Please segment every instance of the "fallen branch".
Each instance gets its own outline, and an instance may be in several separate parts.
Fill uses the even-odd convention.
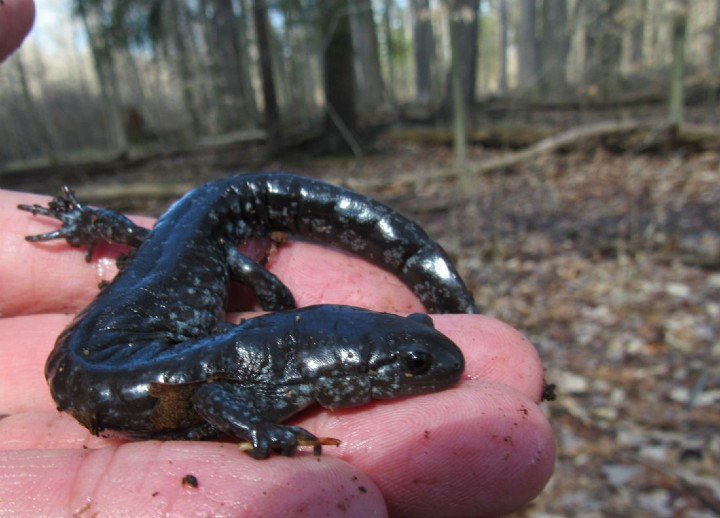
[[[645,122],[633,121],[605,122],[574,128],[544,139],[525,149],[507,154],[484,162],[470,171],[474,174],[486,174],[515,166],[544,154],[572,146],[576,146],[584,142],[616,134],[651,129],[651,125]],[[457,172],[451,168],[429,176],[420,176],[416,174],[408,174],[392,178],[388,181],[384,179],[374,180],[347,178],[342,182],[350,188],[368,191],[379,190],[391,183],[394,188],[411,188],[418,183],[454,181],[457,177]]]

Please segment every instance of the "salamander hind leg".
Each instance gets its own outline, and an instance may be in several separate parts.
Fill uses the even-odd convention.
[[[252,448],[245,451],[257,460],[267,458],[273,449],[283,455],[290,456],[294,454],[299,446],[307,445],[318,446],[324,443],[305,429],[295,426],[281,425],[270,421],[263,417],[253,403],[255,398],[252,389],[239,386],[230,382],[219,381],[205,384],[197,389],[192,397],[191,401],[196,412],[220,432],[249,442]]]
[[[296,304],[293,296],[289,289],[280,279],[261,265],[241,253],[236,248],[230,247],[227,253],[227,261],[230,269],[232,280],[245,285],[251,288],[262,308],[267,311],[276,311],[295,308]]]

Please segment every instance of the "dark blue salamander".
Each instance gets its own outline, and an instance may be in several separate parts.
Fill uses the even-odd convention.
[[[104,241],[139,247],[117,275],[60,335],[46,365],[46,377],[59,410],[68,412],[94,433],[106,431],[133,438],[171,438],[200,439],[225,434],[251,442],[253,457],[266,458],[271,449],[290,456],[300,444],[320,445],[321,441],[302,428],[277,424],[315,403],[330,408],[356,406],[370,401],[438,391],[456,384],[464,368],[464,358],[454,343],[433,328],[430,317],[420,314],[405,317],[339,305],[318,305],[295,310],[292,294],[276,276],[236,249],[240,243],[281,231],[351,251],[394,273],[414,291],[430,312],[477,313],[473,299],[442,248],[430,239],[418,225],[384,205],[359,194],[315,180],[282,173],[241,175],[211,182],[184,195],[158,221],[152,231],[136,226],[121,214],[80,204],[68,190],[45,207],[21,205],[20,209],[57,218],[64,224],[58,231],[26,238],[32,242],[64,238],[72,245],[88,247],[88,261],[97,242]],[[234,325],[223,322],[230,281],[250,285],[263,308],[278,311]]]

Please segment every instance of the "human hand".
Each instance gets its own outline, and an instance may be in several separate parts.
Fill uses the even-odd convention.
[[[534,348],[514,330],[496,320],[476,315],[434,315],[436,326],[464,350],[467,371],[458,386],[442,392],[333,412],[315,410],[304,413],[293,422],[320,436],[341,438],[341,447],[326,447],[321,458],[301,453],[293,458],[276,456],[261,462],[239,452],[233,443],[164,441],[126,442],[95,437],[68,415],[57,413],[44,379],[44,362],[59,332],[97,293],[98,281],[114,277],[114,247],[98,247],[93,263],[85,263],[82,252],[61,242],[27,243],[22,236],[49,231],[57,223],[16,210],[17,203],[46,203],[45,197],[0,190],[0,287],[0,413],[8,416],[0,420],[0,503],[12,515],[60,515],[89,511],[100,514],[294,515],[395,516],[477,516],[505,514],[531,500],[543,487],[552,473],[555,451],[550,426],[537,405],[543,388],[543,370]],[[280,250],[270,268],[290,287],[300,305],[331,303],[359,305],[378,310],[406,312],[422,309],[412,293],[388,273],[347,254],[303,243],[291,243]],[[196,476],[199,485],[195,488],[181,482],[187,473]],[[149,227],[153,221],[136,217],[137,222]]]
[[[33,0],[4,0],[0,6],[0,63],[20,45],[32,26],[35,12]]]

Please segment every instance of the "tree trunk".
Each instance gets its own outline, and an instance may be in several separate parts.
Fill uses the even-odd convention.
[[[538,79],[537,68],[538,70],[538,57],[536,31],[536,5],[535,0],[521,0],[521,7],[520,30],[518,41],[518,51],[519,55],[518,74],[518,87],[526,89],[535,87]]]
[[[322,33],[326,44],[324,50],[324,85],[326,104],[325,135],[325,150],[332,153],[346,152],[356,146],[357,123],[353,45],[350,22],[346,7],[346,0],[328,0],[322,3]]]
[[[499,0],[500,22],[500,50],[499,63],[500,67],[499,76],[499,89],[501,94],[506,94],[508,91],[508,29],[508,0]]]
[[[89,12],[84,3],[78,3],[78,11],[87,35],[93,59],[93,63],[100,88],[104,121],[109,147],[115,152],[122,155],[127,153],[128,145],[122,122],[119,88],[112,51],[112,43],[106,30],[100,20],[104,14],[99,12]]]
[[[280,135],[279,112],[273,75],[271,48],[270,50],[269,23],[266,0],[253,0],[253,11],[260,63],[262,85],[264,101],[265,123],[268,134],[268,140],[270,152],[274,151],[279,142]]]
[[[397,84],[397,74],[395,64],[396,52],[397,54],[395,39],[393,35],[392,22],[392,13],[394,9],[394,4],[393,0],[384,0],[383,17],[383,24],[385,35],[387,54],[387,62],[389,82],[391,86],[388,92],[391,98],[389,102],[393,102],[395,98],[395,93],[393,89]]]
[[[317,70],[316,66],[316,59],[319,53],[318,43],[319,35],[315,26],[310,29],[306,28],[304,20],[307,15],[300,4],[294,4],[284,10],[284,25],[281,32],[284,39],[281,45],[273,49],[275,57],[274,64],[274,74],[277,100],[284,118],[288,121],[295,121],[308,120],[316,117],[315,110],[317,106],[314,95],[318,86],[315,80]],[[293,49],[293,55],[286,57],[283,53],[282,48],[289,48]],[[304,59],[296,59],[299,54]]]
[[[348,0],[349,12],[355,65],[357,113],[371,126],[381,119],[384,113],[388,113],[389,107],[386,97],[380,66],[377,32],[373,16],[371,0]]]
[[[545,91],[560,96],[564,93],[566,86],[566,67],[569,49],[569,33],[567,23],[567,0],[545,0],[542,5],[542,29],[541,76],[540,81]]]
[[[462,52],[461,47],[462,18],[463,2],[456,0],[452,3],[450,16],[451,62],[451,89],[453,121],[453,146],[455,154],[455,164],[458,174],[460,190],[468,193],[469,179],[467,153],[467,125],[466,114],[467,110],[466,97],[463,86],[463,80],[461,66],[462,59],[467,57],[466,53]]]
[[[622,18],[619,13],[623,6],[625,0],[598,0],[586,3],[586,33],[585,82],[590,92],[600,100],[606,100],[618,94],[617,88],[619,81],[619,69],[622,46]]]
[[[175,51],[172,57],[174,69],[178,75],[180,83],[180,89],[184,110],[190,120],[190,136],[194,137],[203,133],[203,124],[199,110],[199,105],[196,94],[196,88],[194,84],[194,75],[191,63],[190,53],[185,40],[187,14],[185,10],[185,5],[178,2],[168,2],[166,5],[168,10],[163,18],[166,29],[169,33],[169,37]]]
[[[673,7],[673,23],[672,40],[673,58],[670,71],[669,107],[668,122],[672,127],[677,128],[682,124],[683,120],[684,98],[684,69],[685,57],[684,59],[689,4],[689,0],[674,0]]]
[[[16,53],[13,60],[17,72],[26,111],[38,135],[38,140],[44,155],[51,164],[57,164],[57,155],[58,143],[57,132],[51,118],[46,110],[39,109],[32,94],[28,83],[24,65],[22,59],[22,53]]]
[[[234,11],[232,0],[206,0],[206,35],[208,42],[208,52],[211,62],[210,70],[215,86],[219,131],[228,131],[255,125],[258,121],[258,111],[249,75],[249,64],[246,50],[239,43],[239,26],[241,21]]]
[[[630,41],[630,61],[633,66],[638,68],[642,65],[643,59],[645,24],[646,9],[647,5],[647,0],[637,0],[636,5],[636,11],[634,15],[634,21],[631,32]]]
[[[413,21],[413,44],[416,79],[416,98],[419,103],[429,103],[432,97],[432,64],[434,61],[434,39],[429,4],[429,0],[411,0],[411,9]]]
[[[451,33],[455,39],[456,48],[451,52],[456,59],[457,72],[459,77],[463,106],[467,114],[474,104],[477,78],[478,22],[478,13],[480,0],[454,0],[452,4],[451,19]]]
[[[712,36],[711,61],[711,70],[714,78],[720,78],[720,0],[716,0],[715,9],[715,19],[714,28]]]

